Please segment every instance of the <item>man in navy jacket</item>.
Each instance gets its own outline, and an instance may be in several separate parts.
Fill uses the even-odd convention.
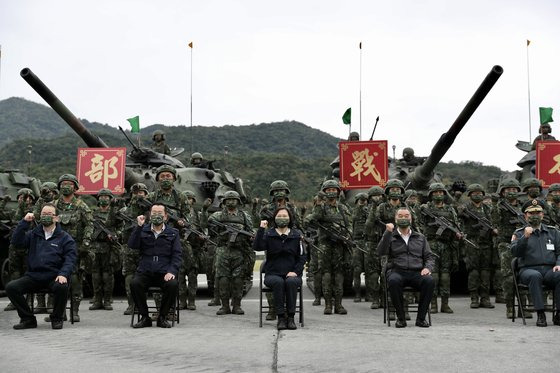
[[[63,329],[63,315],[68,295],[68,280],[74,269],[77,256],[76,245],[72,237],[57,224],[58,218],[55,205],[49,203],[43,206],[40,217],[40,224],[29,232],[28,230],[34,218],[34,213],[28,213],[18,225],[12,237],[12,242],[15,246],[28,248],[27,271],[24,276],[7,284],[6,291],[10,300],[15,307],[21,320],[19,324],[14,325],[14,329],[37,328],[37,322],[24,296],[28,293],[43,289],[48,289],[54,293],[54,307],[50,318],[53,329]]]
[[[129,238],[128,245],[132,249],[140,251],[141,259],[134,278],[130,285],[132,297],[141,317],[140,321],[132,327],[137,328],[149,327],[153,324],[148,313],[146,294],[147,289],[151,286],[161,287],[163,292],[161,305],[157,322],[158,327],[168,328],[172,326],[165,320],[169,310],[177,295],[178,287],[177,277],[182,260],[182,255],[179,232],[178,230],[165,225],[167,215],[164,204],[153,203],[150,212],[150,223],[144,225],[146,218],[142,215],[137,217],[137,226]]]

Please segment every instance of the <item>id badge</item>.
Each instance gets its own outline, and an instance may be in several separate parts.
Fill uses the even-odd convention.
[[[546,249],[549,251],[554,251],[555,249],[554,244],[550,243],[547,243],[546,245]]]

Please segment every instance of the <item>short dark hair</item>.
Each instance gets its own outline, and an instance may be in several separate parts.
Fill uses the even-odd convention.
[[[54,203],[50,202],[46,203],[42,206],[41,211],[42,213],[42,210],[46,207],[50,207],[54,208],[55,212],[55,216],[57,216],[59,212],[58,209]]]
[[[276,218],[277,213],[283,210],[287,211],[288,215],[290,220],[288,224],[288,227],[291,228],[294,226],[294,218],[292,213],[289,208],[285,207],[279,207],[274,211],[273,218],[273,219]],[[273,226],[276,227],[276,224],[274,220],[273,221]]]
[[[405,210],[409,212],[412,216],[412,212],[411,209],[407,206],[400,206],[395,212],[395,216],[397,215],[399,211]]]
[[[155,204],[154,202],[150,208],[150,212],[151,212],[154,206],[160,206],[164,208],[165,213],[167,213],[167,205],[166,207],[163,203],[155,202]]]

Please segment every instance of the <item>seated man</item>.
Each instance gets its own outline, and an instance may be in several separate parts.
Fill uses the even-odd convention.
[[[513,256],[518,258],[519,276],[519,281],[529,287],[529,292],[533,301],[534,308],[537,313],[537,320],[536,325],[540,327],[546,327],[547,323],[545,314],[542,287],[543,283],[554,290],[554,298],[556,305],[556,313],[553,321],[555,325],[560,325],[560,231],[553,227],[542,224],[544,215],[542,201],[535,199],[526,202],[523,207],[528,226],[516,230],[512,238],[511,248]]]
[[[57,224],[58,218],[55,205],[48,203],[42,207],[40,218],[40,224],[29,232],[28,229],[34,218],[34,213],[27,213],[14,232],[11,242],[16,246],[28,249],[27,265],[28,269],[24,276],[7,284],[6,291],[10,300],[15,307],[21,320],[19,324],[14,325],[14,329],[37,328],[37,322],[24,296],[28,293],[44,289],[48,289],[54,293],[54,303],[53,312],[50,317],[52,329],[63,329],[63,317],[68,295],[68,280],[74,269],[77,257],[76,244],[72,237]]]
[[[386,224],[386,229],[377,247],[378,256],[388,255],[387,272],[386,279],[389,292],[397,315],[396,328],[402,328],[407,326],[403,301],[403,287],[410,286],[420,291],[420,297],[417,316],[415,325],[421,327],[430,327],[425,318],[434,290],[434,282],[431,274],[434,264],[434,259],[427,240],[421,233],[412,231],[410,227],[412,219],[411,212],[407,207],[400,207],[395,214],[396,230],[393,224]]]
[[[182,261],[182,253],[179,233],[177,229],[166,226],[167,214],[163,204],[153,203],[150,212],[150,224],[145,224],[145,215],[137,216],[137,226],[129,238],[128,245],[132,249],[140,251],[141,258],[134,278],[131,283],[130,288],[133,299],[141,317],[140,321],[132,327],[139,328],[152,326],[152,321],[148,314],[146,291],[151,286],[161,287],[163,292],[157,327],[170,328],[171,326],[166,319],[169,310],[177,295],[178,287],[177,275]]]

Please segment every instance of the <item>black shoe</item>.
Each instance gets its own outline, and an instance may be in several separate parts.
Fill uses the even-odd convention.
[[[545,311],[541,311],[537,313],[537,320],[536,325],[539,327],[546,327],[547,325],[546,316],[544,312]]]
[[[419,327],[427,328],[430,327],[429,323],[425,320],[421,320],[417,319],[415,323],[416,326]]]
[[[133,325],[133,328],[138,328],[151,327],[152,325],[152,321],[150,317],[148,316],[142,316],[142,317],[140,320],[140,321]]]
[[[277,326],[277,330],[284,330],[288,329],[287,320],[285,316],[278,316]]]
[[[62,329],[63,327],[63,321],[61,320],[57,321],[52,321],[51,324],[52,329]]]
[[[37,328],[37,322],[35,318],[31,319],[23,320],[20,320],[20,323],[13,326],[13,329],[18,330],[34,328]]]
[[[171,325],[166,319],[162,318],[158,318],[157,322],[157,326],[161,328],[171,328]]]
[[[553,318],[553,324],[559,326],[560,326],[560,310],[557,310]]]
[[[398,328],[403,328],[407,326],[406,320],[404,320],[398,319],[395,324],[395,327]]]
[[[290,330],[296,330],[297,328],[296,324],[294,320],[294,317],[288,317],[287,324],[287,329]]]

